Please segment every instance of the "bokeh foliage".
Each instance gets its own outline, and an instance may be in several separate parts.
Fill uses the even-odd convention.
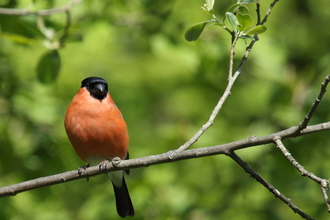
[[[72,23],[65,47],[58,50],[61,60],[60,72],[54,83],[43,84],[38,81],[36,70],[40,58],[50,50],[45,45],[43,34],[34,32],[37,20],[35,16],[0,16],[0,187],[40,177],[75,169],[83,164],[71,147],[63,127],[63,119],[67,106],[79,87],[82,79],[89,76],[100,76],[109,81],[111,95],[121,110],[128,125],[130,136],[130,156],[134,158],[161,153],[177,148],[195,133],[206,120],[226,86],[231,36],[219,27],[206,28],[197,41],[187,42],[184,37],[185,32],[191,25],[210,18],[200,9],[204,1],[171,0],[167,1],[141,0],[122,1],[110,0],[87,0],[72,9]],[[225,143],[253,136],[265,135],[298,124],[303,118],[317,94],[324,78],[330,71],[330,31],[327,25],[330,18],[330,0],[297,0],[293,1],[279,1],[266,24],[268,30],[261,35],[227,101],[212,127],[201,137],[194,147],[202,147]],[[284,204],[251,178],[229,158],[221,155],[132,170],[127,182],[136,211],[135,219],[201,219],[205,220],[222,219],[240,220],[265,219],[301,219]],[[81,180],[23,193],[14,197],[0,198],[0,219],[75,219],[88,220],[117,219],[111,185],[106,176],[98,176],[87,181]],[[238,151],[239,155],[297,205],[316,219],[325,219],[329,218],[318,184],[302,177],[286,160],[274,144]],[[329,175],[329,164],[330,148],[329,131],[284,141],[295,158],[308,170],[326,179]],[[321,123],[330,119],[329,109],[330,95],[326,94],[311,123]],[[61,37],[66,17],[64,13],[45,18],[45,25],[54,29],[57,37]],[[218,17],[224,16],[233,1],[215,1],[214,10]],[[31,1],[0,0],[0,7],[26,8]],[[48,8],[66,5],[66,0],[36,1],[34,7]],[[235,62],[241,58],[246,46],[245,41],[237,42]],[[266,13],[271,0],[260,0],[262,15]],[[247,4],[251,11],[255,10],[255,4]]]

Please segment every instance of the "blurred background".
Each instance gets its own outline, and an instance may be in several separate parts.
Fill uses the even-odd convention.
[[[220,27],[214,26],[206,29],[196,42],[187,42],[184,38],[184,31],[195,23],[210,19],[201,9],[205,1],[171,0],[165,1],[143,0],[120,1],[112,0],[87,0],[71,9],[72,22],[65,46],[58,51],[61,58],[61,71],[54,82],[45,84],[39,81],[36,72],[38,63],[42,56],[49,51],[42,36],[35,33],[37,16],[0,16],[0,187],[76,169],[84,164],[75,153],[68,140],[63,125],[63,120],[67,106],[79,88],[82,79],[91,76],[103,77],[108,81],[111,95],[122,112],[128,125],[130,137],[130,157],[135,158],[166,152],[177,148],[190,138],[206,121],[226,87],[231,36]],[[266,24],[268,28],[254,47],[230,96],[212,126],[192,148],[212,146],[247,138],[252,135],[266,135],[298,124],[307,112],[319,91],[321,82],[330,71],[330,30],[327,25],[330,19],[330,0],[299,0],[293,1],[278,1]],[[134,219],[203,220],[223,219],[240,220],[266,219],[270,220],[302,219],[247,174],[236,164],[226,156],[220,155],[131,170],[131,174],[126,179],[136,212]],[[119,219],[115,209],[115,203],[111,184],[106,175],[100,175],[87,181],[83,179],[22,193],[15,196],[0,199],[0,219],[18,220],[23,219],[48,220],[66,219],[89,220]],[[329,218],[319,186],[308,178],[304,178],[284,157],[275,145],[265,145],[242,150],[237,152],[246,162],[305,212],[317,219]],[[330,139],[328,131],[283,141],[293,156],[308,170],[323,178],[329,178]],[[37,1],[0,0],[0,7],[25,9],[33,4],[33,9],[55,8],[67,4],[65,0]],[[315,124],[330,120],[329,108],[330,96],[327,92],[310,123]],[[60,36],[67,20],[65,14],[57,14],[45,18],[45,25]],[[219,20],[223,19],[224,14],[233,1],[215,1],[215,12]],[[236,66],[248,45],[243,40],[238,42],[235,58]],[[265,14],[272,0],[261,0],[261,15]],[[251,13],[255,18],[255,4],[248,4]]]

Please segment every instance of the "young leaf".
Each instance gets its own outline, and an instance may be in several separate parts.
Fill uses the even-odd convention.
[[[205,0],[207,7],[208,11],[211,11],[213,9],[214,3],[215,0]]]
[[[58,75],[60,68],[61,64],[61,60],[59,54],[57,50],[50,50],[52,51],[48,51],[44,54],[42,56],[39,61],[37,68],[37,77],[40,82],[44,84],[48,84],[54,82]]]
[[[235,13],[236,8],[238,8],[239,4],[235,4],[233,5],[226,11],[230,12]]]
[[[188,29],[185,34],[185,39],[188,41],[193,41],[197,40],[207,24],[213,21],[211,20],[207,20],[209,21],[206,21],[195,24]]]
[[[247,6],[239,4],[235,4],[233,5],[226,11],[231,12],[235,14],[239,13],[244,14],[248,14],[249,12],[249,8]]]
[[[233,13],[229,12],[226,12],[226,18],[228,21],[228,22],[232,28],[233,28],[235,32],[237,32],[239,24],[239,23],[236,17]]]
[[[252,25],[253,23],[253,19],[250,15],[246,14],[244,14],[238,13],[237,16],[236,15],[238,21],[240,25],[240,26],[237,28],[241,31],[246,29]]]
[[[255,27],[246,32],[245,34],[248,35],[260,34],[266,31],[267,29],[267,27],[263,25],[259,25]]]
[[[245,5],[239,5],[239,7],[237,7],[235,12],[238,13],[244,14],[248,14],[249,12],[249,8]]]
[[[249,39],[247,40],[251,40],[255,39],[251,36],[249,35],[242,35],[238,37],[241,39],[245,39],[243,40]]]

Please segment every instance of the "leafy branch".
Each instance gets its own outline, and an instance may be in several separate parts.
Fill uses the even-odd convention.
[[[71,8],[72,8],[77,5],[84,1],[85,0],[74,0],[64,5],[66,6],[58,7],[50,9],[34,10],[30,8],[24,9],[20,9],[4,8],[0,8],[0,14],[4,15],[15,16],[33,15],[40,16],[48,16],[56,14],[65,12],[71,10]]]
[[[41,83],[46,84],[53,83],[57,78],[60,72],[61,64],[61,59],[60,55],[58,51],[65,46],[65,42],[70,34],[71,18],[71,9],[75,6],[79,4],[85,0],[72,0],[72,1],[63,6],[50,9],[46,9],[36,10],[33,9],[33,4],[26,9],[0,8],[0,14],[4,15],[13,16],[20,16],[33,15],[37,17],[36,25],[28,25],[30,31],[43,38],[41,44],[48,50],[43,54],[41,55],[38,63],[36,66],[36,72],[37,78]],[[45,21],[46,17],[61,13],[66,13],[66,21],[65,26],[62,31],[56,32],[54,28],[46,26]],[[0,36],[17,43],[30,45],[30,43],[34,40],[21,35],[14,34],[2,32],[0,30]],[[76,39],[78,42],[82,39],[76,37],[72,37],[72,39]]]
[[[226,12],[222,22],[221,22],[214,13],[214,0],[206,0],[206,2],[202,8],[205,13],[206,13],[213,18],[206,21],[200,22],[191,26],[185,33],[185,37],[187,41],[194,41],[198,39],[206,26],[210,26],[214,25],[222,27],[226,31],[232,36],[232,44],[239,39],[246,39],[253,40],[254,38],[252,35],[260,34],[266,31],[268,29],[263,24],[259,24],[259,18],[257,24],[253,27],[251,27],[254,22],[252,17],[249,13],[249,9],[246,4],[255,2],[259,5],[258,1],[237,0]]]
[[[211,114],[208,121],[202,126],[198,132],[178,149],[180,151],[185,150],[192,146],[207,129],[211,126],[226,100],[231,94],[231,90],[236,80],[241,73],[243,65],[244,65],[254,45],[258,39],[257,32],[251,32],[256,33],[248,47],[235,72],[233,76],[234,56],[236,43],[238,39],[246,39],[246,33],[239,30],[239,26],[243,28],[244,27],[249,27],[248,23],[253,23],[251,22],[243,22],[243,26],[239,21],[233,13],[229,12],[226,13],[227,17],[224,18],[224,22],[228,16],[229,23],[233,23],[234,30],[228,29],[225,25],[221,25],[213,12],[214,0],[207,0],[202,9],[207,13],[213,17],[213,19],[196,24],[189,28],[186,32],[185,36],[188,41],[197,40],[207,24],[212,23],[218,24],[231,34],[232,38],[232,41],[230,53],[229,70],[228,83],[226,88],[224,92]],[[248,8],[244,5],[251,2],[251,1],[238,0],[235,4],[229,8],[237,15],[239,10],[246,12],[248,12]],[[257,6],[257,10],[258,20],[260,20],[260,7]],[[269,9],[263,20],[264,22],[271,12]],[[276,2],[276,0],[271,4],[270,9],[272,9]],[[252,16],[248,15],[251,20],[252,20]],[[257,25],[255,28],[259,27],[261,25]],[[261,26],[266,30],[265,26]],[[257,1],[257,5],[259,4]]]

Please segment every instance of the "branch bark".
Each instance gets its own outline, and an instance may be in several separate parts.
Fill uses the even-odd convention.
[[[296,126],[268,135],[259,137],[252,136],[246,139],[230,143],[202,148],[193,149],[182,151],[174,150],[166,153],[122,161],[117,166],[117,163],[109,163],[109,166],[105,170],[101,170],[98,165],[88,168],[79,175],[77,171],[70,171],[50,176],[44,177],[0,188],[0,197],[14,196],[19,193],[39,188],[62,183],[79,179],[93,177],[101,174],[118,170],[133,169],[141,167],[146,167],[158,164],[168,163],[183,160],[209,156],[213,155],[224,154],[228,155],[232,152],[236,150],[247,148],[259,145],[263,145],[273,143],[275,137],[279,137],[283,140],[288,138],[300,136],[322,131],[330,130],[330,122],[309,126],[298,133],[296,131],[300,128]]]
[[[232,152],[227,155],[230,157],[238,164],[248,173],[255,179],[271,192],[275,197],[280,199],[286,204],[296,213],[297,213],[303,218],[310,220],[314,220],[314,218],[313,218],[304,212],[299,208],[295,205],[293,203],[290,199],[285,196],[271,184],[266,180],[259,174],[256,172],[246,163],[236,154]]]
[[[45,16],[49,16],[55,14],[62,13],[71,10],[72,7],[79,4],[85,0],[73,0],[64,6],[50,9],[39,10],[35,11],[28,9],[20,9],[4,8],[0,8],[0,14],[4,15],[15,16],[30,15]]]

